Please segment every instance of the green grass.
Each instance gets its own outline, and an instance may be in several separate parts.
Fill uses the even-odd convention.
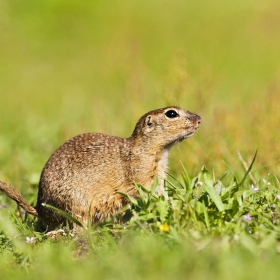
[[[52,240],[36,230],[36,221],[22,215],[14,202],[0,194],[0,205],[8,205],[0,209],[0,279],[13,279],[88,279],[158,279],[276,279],[278,274],[279,253],[280,161],[279,131],[280,123],[280,67],[280,34],[279,1],[190,1],[81,1],[35,1],[2,0],[0,7],[0,179],[14,185],[30,203],[35,204],[40,173],[47,159],[60,144],[76,134],[92,131],[125,137],[130,135],[138,118],[149,110],[175,104],[202,116],[202,125],[193,137],[171,150],[169,176],[166,185],[170,199],[158,198],[140,188],[141,199],[134,203],[132,219],[125,225],[110,221],[105,225],[88,229],[83,238],[67,236]],[[259,150],[249,177],[245,174],[244,161],[250,166],[256,150]],[[26,243],[26,237],[35,237],[35,243]]]
[[[280,230],[279,219],[280,198],[279,183],[273,178],[255,184],[253,189],[246,183],[249,172],[239,182],[233,175],[226,175],[220,180],[212,177],[204,167],[199,174],[191,180],[187,173],[183,170],[181,183],[171,178],[165,186],[169,197],[158,196],[138,185],[139,200],[132,199],[132,218],[126,223],[119,223],[117,219],[107,221],[103,226],[90,227],[82,234],[74,236],[67,232],[65,236],[59,236],[54,240],[34,230],[34,222],[29,218],[23,220],[13,213],[1,217],[0,223],[2,230],[1,238],[2,274],[7,277],[35,279],[36,277],[57,279],[61,278],[70,279],[100,277],[104,279],[128,279],[132,278],[149,279],[161,278],[168,279],[184,279],[188,277],[214,279],[220,278],[235,279],[252,279],[275,278],[277,274]],[[226,176],[231,176],[230,183],[224,183]]]

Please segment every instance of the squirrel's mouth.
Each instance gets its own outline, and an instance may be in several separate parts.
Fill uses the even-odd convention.
[[[192,127],[192,131],[186,133],[184,137],[185,138],[191,137],[193,134],[194,136],[194,134],[199,127],[199,123],[201,122],[199,122]]]
[[[183,134],[181,134],[181,136],[169,143],[164,147],[166,148],[170,148],[174,145],[179,143],[188,138],[194,135],[194,134],[199,127],[200,120],[195,126],[191,127],[189,127],[185,128],[185,130]],[[191,129],[191,131],[187,131],[190,129]]]

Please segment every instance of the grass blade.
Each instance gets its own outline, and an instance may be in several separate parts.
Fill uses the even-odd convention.
[[[83,228],[84,228],[83,224],[75,218],[73,217],[69,214],[64,211],[53,206],[48,204],[42,203],[42,206],[46,207],[46,208],[54,210],[55,212],[69,220],[74,223]]]
[[[187,190],[188,192],[190,189],[190,178],[187,172],[187,171],[184,166],[182,162],[180,160],[181,165],[183,169],[183,172],[181,173]]]
[[[245,181],[249,175],[255,161],[257,154],[258,150],[256,150],[254,157],[250,165],[243,178],[239,184],[239,186],[242,186]]]
[[[133,197],[125,193],[121,192],[116,192],[120,194],[129,200],[133,205],[137,206],[138,204],[137,198],[136,200],[134,197]]]

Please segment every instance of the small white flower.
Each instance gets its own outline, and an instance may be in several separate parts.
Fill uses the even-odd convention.
[[[35,237],[26,237],[26,243],[30,244],[34,244],[35,242]]]
[[[215,189],[218,194],[221,194],[222,189],[222,185],[218,183],[217,185],[216,183]]]
[[[250,187],[251,190],[255,191],[259,191],[259,188],[254,186],[255,185],[251,184]]]
[[[197,181],[197,186],[200,187],[203,185],[203,182],[199,181],[198,183]]]
[[[277,193],[276,198],[280,200],[280,194],[278,194]]]

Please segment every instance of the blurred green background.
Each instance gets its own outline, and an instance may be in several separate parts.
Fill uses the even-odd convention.
[[[126,137],[130,135],[139,117],[150,110],[170,105],[177,105],[201,115],[203,121],[199,130],[194,136],[172,150],[170,161],[171,173],[177,174],[181,171],[180,160],[192,176],[204,164],[219,175],[228,169],[227,163],[236,171],[244,170],[236,154],[236,150],[240,151],[246,161],[250,161],[257,147],[259,151],[256,166],[262,173],[275,172],[279,174],[280,80],[280,2],[276,0],[220,1],[199,0],[195,1],[164,0],[160,1],[88,1],[58,0],[38,1],[1,0],[0,5],[0,177],[19,188],[30,182],[36,183],[43,166],[53,151],[67,139],[77,134],[91,131]]]
[[[205,165],[218,176],[231,169],[240,180],[245,172],[235,151],[240,151],[245,161],[250,163],[257,148],[258,156],[253,169],[255,178],[266,182],[267,174],[276,175],[275,183],[280,177],[280,147],[279,143],[280,111],[280,0],[215,1],[149,0],[90,1],[56,0],[0,0],[0,179],[8,182],[16,187],[30,203],[36,204],[37,185],[42,168],[55,149],[72,136],[91,131],[126,137],[131,134],[138,119],[150,110],[170,105],[178,105],[200,115],[203,121],[200,128],[193,137],[172,149],[170,157],[170,173],[180,178],[181,161],[192,177]],[[88,279],[126,279],[133,278],[158,279],[276,279],[279,266],[279,225],[272,226],[270,236],[266,227],[261,225],[253,235],[242,218],[226,223],[233,234],[216,237],[212,231],[206,236],[193,230],[172,233],[176,236],[186,235],[182,241],[168,239],[163,233],[138,235],[133,231],[113,240],[110,234],[99,237],[99,230],[93,232],[90,253],[84,258],[77,253],[73,242],[45,239],[40,234],[30,233],[33,225],[26,226],[14,213],[15,203],[0,194],[0,206],[7,202],[12,206],[1,210],[0,221],[0,279],[75,279],[79,278]],[[265,199],[251,203],[267,205],[268,220],[273,209]],[[25,237],[33,234],[38,239],[36,244],[26,244]],[[267,196],[272,195],[267,182]],[[82,242],[77,248],[84,250]]]

